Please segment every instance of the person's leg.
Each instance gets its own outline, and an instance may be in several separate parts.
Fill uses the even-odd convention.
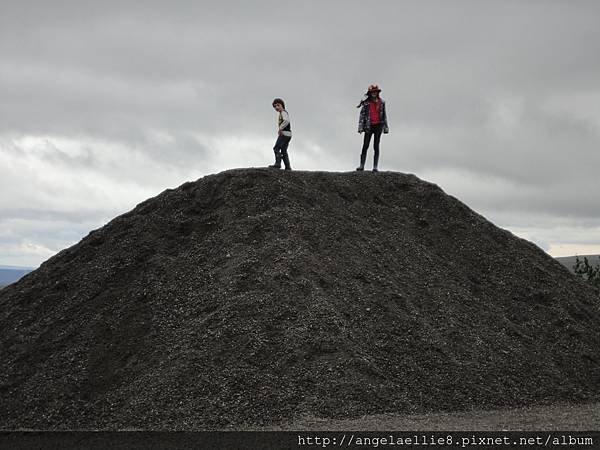
[[[286,138],[283,142],[281,147],[281,151],[282,159],[284,163],[285,167],[285,170],[292,170],[288,154],[288,148],[291,137],[284,137]]]
[[[363,145],[360,158],[360,165],[356,170],[362,171],[364,168],[365,163],[366,159],[367,150],[369,146],[371,138],[372,132],[370,131],[366,131],[365,130],[364,135]]]
[[[373,171],[376,172],[378,171],[378,167],[379,155],[380,147],[379,149],[381,135],[383,130],[383,128],[382,124],[378,124],[375,129],[374,132],[374,154]]]
[[[273,148],[275,156],[275,162],[273,165],[269,165],[269,167],[274,168],[281,168],[281,158],[282,160],[281,149],[282,142],[281,140],[282,136],[278,136],[278,137],[275,144]]]

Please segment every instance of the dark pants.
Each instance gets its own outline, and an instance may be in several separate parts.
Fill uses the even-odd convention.
[[[383,122],[378,124],[372,125],[370,131],[365,131],[363,145],[361,155],[361,161],[363,164],[366,159],[367,150],[370,144],[371,136],[374,136],[374,163],[376,167],[378,162],[379,156],[379,148],[380,140],[383,129]]]
[[[291,136],[279,135],[273,148],[275,155],[276,160],[276,164],[279,165],[282,159],[286,167],[290,167],[290,164],[287,150],[289,143],[291,139]]]

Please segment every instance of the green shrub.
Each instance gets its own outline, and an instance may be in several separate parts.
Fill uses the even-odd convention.
[[[576,275],[577,276],[584,279],[592,284],[600,289],[600,264],[593,266],[591,265],[586,257],[583,258],[583,262],[577,255],[576,258],[576,262],[573,268]]]

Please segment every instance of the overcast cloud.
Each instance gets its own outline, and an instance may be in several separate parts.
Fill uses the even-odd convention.
[[[345,171],[356,168],[362,139],[356,131],[358,101],[369,84],[379,83],[388,108],[390,134],[383,136],[380,169],[408,172],[437,184],[498,225],[532,241],[553,255],[600,253],[600,211],[598,205],[600,154],[600,3],[596,1],[305,1],[154,1],[134,2],[1,1],[0,9],[0,264],[34,266],[150,196],[204,175],[235,167],[262,166],[271,163],[275,116],[270,103],[276,95],[285,98],[294,132],[289,154],[295,169]]]

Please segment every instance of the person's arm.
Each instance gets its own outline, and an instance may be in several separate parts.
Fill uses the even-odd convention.
[[[281,112],[283,121],[282,122],[279,127],[279,131],[283,131],[286,126],[290,123],[289,116],[288,112],[284,110]]]
[[[383,128],[383,133],[387,134],[388,132],[389,134],[389,128],[387,120],[387,116],[386,105],[384,101],[382,104],[382,110]]]
[[[359,114],[358,129],[358,133],[362,133],[364,131],[364,127],[366,116],[365,117],[366,105],[368,104],[364,103],[362,107]]]

